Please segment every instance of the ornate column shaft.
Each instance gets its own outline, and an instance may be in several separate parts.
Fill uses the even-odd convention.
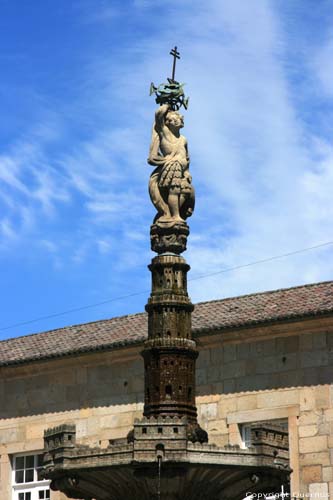
[[[187,416],[189,420],[195,421],[197,414],[195,404],[195,361],[198,354],[195,348],[195,343],[191,338],[191,314],[193,307],[187,294],[186,277],[189,267],[183,257],[172,255],[161,255],[153,259],[150,268],[152,275],[152,292],[146,308],[149,316],[148,325],[148,337],[143,354],[145,365],[145,403],[144,416],[156,415]]]

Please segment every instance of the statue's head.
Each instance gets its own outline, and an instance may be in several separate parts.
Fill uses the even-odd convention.
[[[184,127],[184,118],[178,111],[174,111],[172,110],[167,113],[165,120],[165,124],[172,130],[179,130],[179,129]]]

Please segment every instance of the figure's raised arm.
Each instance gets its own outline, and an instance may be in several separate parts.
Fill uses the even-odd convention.
[[[165,119],[166,115],[170,108],[169,104],[164,104],[159,107],[155,113],[155,127],[157,132],[160,133],[165,124]]]

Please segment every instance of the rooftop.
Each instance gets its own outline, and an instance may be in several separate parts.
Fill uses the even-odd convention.
[[[194,338],[206,333],[232,329],[319,316],[333,314],[333,281],[327,281],[308,285],[211,301],[196,304],[192,317],[192,327]],[[5,340],[0,342],[0,366],[27,363],[33,361],[73,355],[85,352],[95,352],[103,350],[108,350],[122,346],[141,343],[147,336],[147,313],[140,313],[83,324],[70,326],[45,332]]]

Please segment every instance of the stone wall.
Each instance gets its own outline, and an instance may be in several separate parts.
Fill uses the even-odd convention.
[[[125,437],[132,425],[134,418],[142,416],[143,406],[143,365],[138,348],[99,354],[94,354],[77,357],[0,369],[0,479],[0,500],[11,500],[11,467],[9,456],[22,452],[37,452],[43,449],[43,434],[44,430],[64,422],[74,422],[77,428],[77,438],[86,443],[106,446],[109,439]],[[52,492],[52,500],[59,500],[61,496]]]
[[[199,359],[197,375],[198,383],[198,395],[197,400],[201,425],[209,432],[210,440],[220,445],[229,444],[242,444],[239,426],[253,422],[287,419],[289,431],[290,461],[293,469],[291,489],[295,495],[308,493],[315,498],[333,498],[333,329],[332,320],[315,320],[281,326],[277,325],[266,329],[254,329],[201,338],[200,342],[202,348]]]
[[[242,444],[240,426],[248,423],[278,419],[286,419],[289,425],[291,464],[294,471],[292,477],[292,491],[297,494],[308,493],[318,498],[333,496],[333,326],[331,318],[299,322],[213,334],[198,338],[200,354],[197,365],[197,401],[200,423],[209,433],[210,441],[219,445],[230,444]],[[0,369],[0,500],[11,500],[11,454],[43,450],[43,430],[64,422],[74,422],[77,427],[77,439],[84,443],[107,446],[109,439],[125,437],[132,426],[135,417],[140,417],[143,409],[143,364],[138,347],[6,368]],[[59,500],[61,496],[52,492],[52,500]]]

